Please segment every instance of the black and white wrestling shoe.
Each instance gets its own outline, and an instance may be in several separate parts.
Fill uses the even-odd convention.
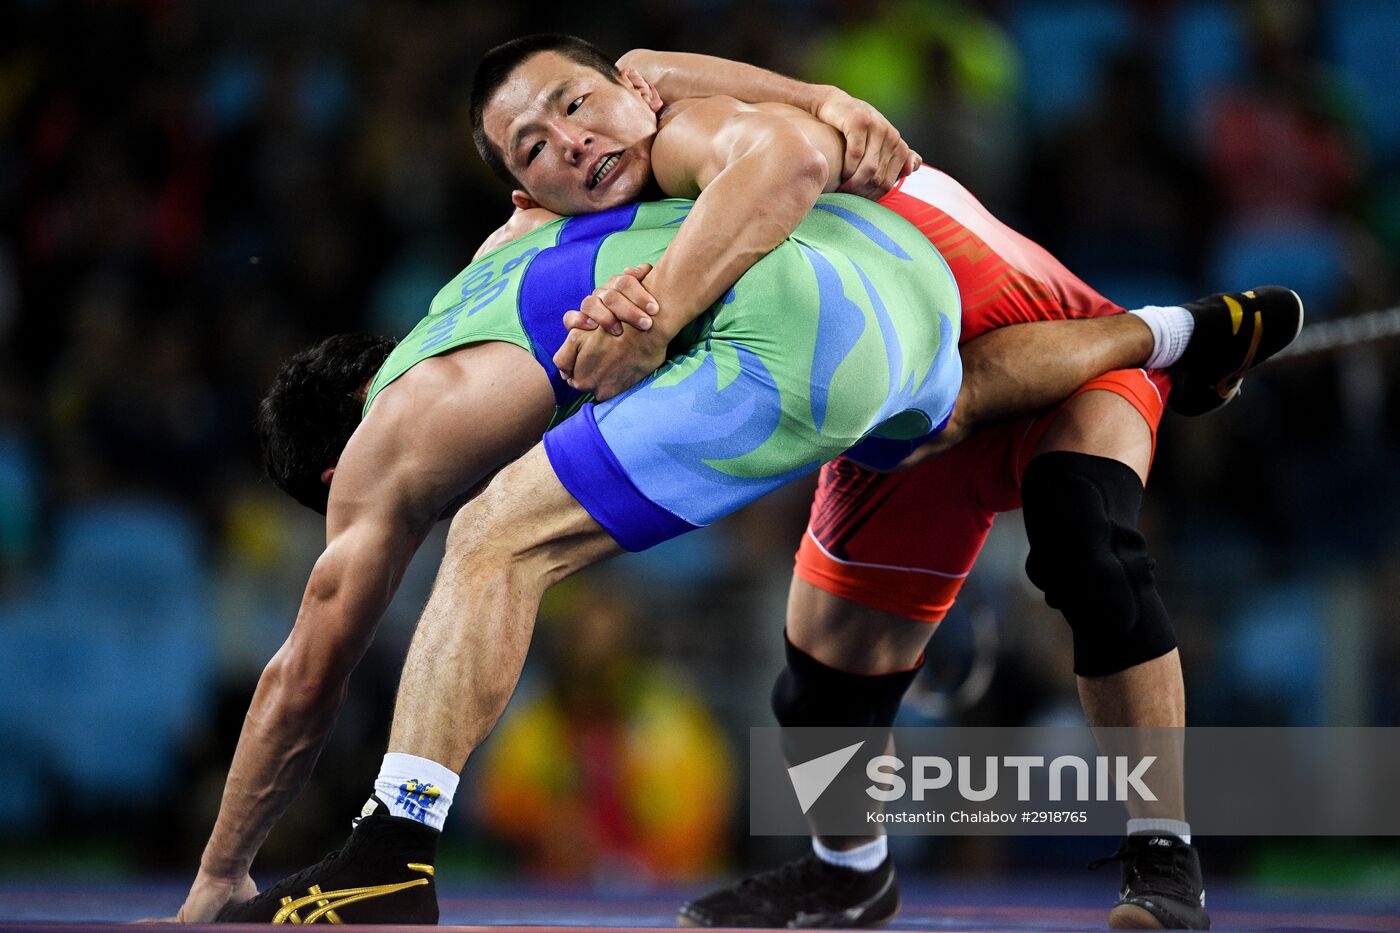
[[[1113,929],[1210,929],[1210,919],[1205,907],[1205,896],[1198,854],[1193,846],[1172,835],[1134,835],[1126,837],[1116,854],[1089,863],[1092,870],[1114,859],[1121,862],[1121,883],[1120,900],[1109,912],[1109,926]]]

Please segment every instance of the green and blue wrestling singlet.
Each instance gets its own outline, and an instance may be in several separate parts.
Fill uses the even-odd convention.
[[[693,203],[673,199],[553,222],[472,263],[437,295],[428,316],[400,343],[373,382],[367,402],[419,361],[468,344],[499,339],[528,349],[550,377],[556,397],[556,422],[543,441],[561,483],[623,547],[636,551],[713,522],[859,444],[890,443],[900,451],[946,424],[962,378],[957,349],[960,307],[956,284],[941,256],[915,227],[883,207],[853,196],[825,195],[791,237],[753,267],[728,294],[679,335],[666,365],[631,390],[607,402],[593,403],[567,387],[550,360],[567,335],[560,319],[599,284],[630,266],[659,260]]]

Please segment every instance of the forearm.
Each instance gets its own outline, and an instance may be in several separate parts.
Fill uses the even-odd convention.
[[[752,105],[765,106],[779,105],[799,110],[839,132],[844,150],[838,167],[840,191],[876,200],[888,193],[897,179],[917,169],[922,159],[904,143],[897,129],[876,109],[834,86],[810,84],[739,62],[696,54],[635,50],[620,58],[618,65],[636,71],[653,86],[661,100],[672,105],[690,98],[729,97]]]
[[[688,98],[727,95],[749,103],[775,102],[788,104],[814,114],[835,89],[827,85],[816,85],[789,78],[755,66],[706,55],[636,49],[625,54],[618,62],[619,67],[630,67],[639,72],[655,86],[664,102]]]
[[[219,813],[201,861],[201,874],[222,879],[245,874],[268,832],[306,784],[341,706],[350,675],[361,659],[419,538],[388,522],[352,521],[336,534],[313,568],[298,615],[287,641],[268,664],[256,688],[230,768]],[[339,526],[338,506],[333,500],[328,525]]]
[[[201,860],[201,872],[215,878],[237,878],[247,873],[255,856],[273,825],[305,786],[333,724],[344,695],[344,681],[336,689],[318,688],[319,696],[307,697],[281,658],[275,658],[261,677],[244,724],[225,786],[219,815]]]
[[[793,233],[827,185],[832,173],[824,157],[803,140],[794,139],[758,148],[728,165],[704,188],[676,236],[643,284],[661,306],[654,322],[658,335],[669,339],[723,295],[751,267]]]

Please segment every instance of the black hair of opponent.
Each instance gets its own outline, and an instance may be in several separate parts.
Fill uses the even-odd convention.
[[[614,81],[620,80],[621,73],[612,60],[593,44],[575,36],[549,33],[524,36],[500,44],[488,51],[476,69],[470,100],[470,111],[475,145],[482,158],[497,176],[509,185],[519,188],[520,184],[507,167],[502,152],[487,138],[483,125],[483,113],[486,105],[514,70],[529,57],[544,52],[554,52],[580,64],[594,69]]]
[[[258,409],[257,424],[265,471],[275,484],[302,504],[324,515],[327,511],[329,486],[320,479],[324,471],[337,463],[348,440],[361,421],[366,389],[396,344],[393,338],[359,333],[336,335],[294,355],[284,364]]]

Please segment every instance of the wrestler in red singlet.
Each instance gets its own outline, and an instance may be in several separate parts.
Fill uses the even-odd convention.
[[[888,474],[871,471],[844,457],[823,467],[807,530],[797,554],[795,573],[806,581],[837,596],[874,608],[930,623],[942,621],[974,563],[997,513],[1020,508],[1020,477],[1039,440],[1059,410],[981,429],[951,450],[903,472]],[[1042,248],[997,220],[959,182],[927,165],[901,181],[881,202],[916,225],[942,253],[958,282],[962,301],[962,343],[1000,326],[1037,321],[1108,316],[1125,310],[1094,291]],[[1111,372],[1082,386],[1078,391],[1107,390],[1128,400],[1141,414],[1155,437],[1171,381],[1165,372],[1137,369]]]

